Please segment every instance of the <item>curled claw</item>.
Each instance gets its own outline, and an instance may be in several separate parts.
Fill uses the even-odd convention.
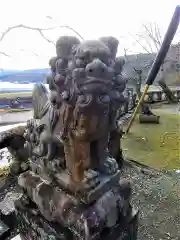
[[[68,91],[64,91],[63,93],[62,91],[61,97],[62,95],[62,99],[67,101],[69,98],[69,92]]]

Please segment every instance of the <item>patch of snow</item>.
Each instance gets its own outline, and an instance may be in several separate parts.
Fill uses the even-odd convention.
[[[0,167],[8,167],[10,163],[11,155],[7,148],[3,148],[5,149],[1,149],[0,152]],[[20,126],[24,126],[27,124],[25,123],[20,123],[18,124],[14,124],[5,126],[1,126],[0,129],[0,133],[4,131],[6,131],[14,128]]]
[[[12,240],[22,240],[20,236],[20,234],[11,239]]]
[[[14,128],[20,126],[26,126],[26,121],[25,123],[21,123],[15,124],[10,125],[0,126],[0,133],[4,131],[6,131]]]
[[[9,160],[11,155],[10,154],[7,148],[3,148],[5,149],[1,149],[0,152],[0,167],[4,167],[9,166]]]
[[[174,171],[179,174],[180,173],[180,169],[176,170]]]

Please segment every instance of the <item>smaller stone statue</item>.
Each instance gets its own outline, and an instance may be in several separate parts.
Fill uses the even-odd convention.
[[[113,86],[110,94],[111,100],[111,128],[109,142],[109,151],[110,155],[116,159],[119,166],[121,167],[123,162],[123,158],[121,146],[120,142],[122,137],[123,131],[122,133],[122,128],[119,128],[118,123],[119,118],[120,120],[120,110],[121,105],[125,103],[128,100],[124,97],[123,93],[126,87],[126,82],[123,78],[122,73],[123,67],[125,63],[125,59],[122,57],[118,57],[116,58],[119,42],[116,38],[112,37],[103,37],[99,39],[108,46],[111,52],[112,61],[111,66],[112,64],[113,74]]]

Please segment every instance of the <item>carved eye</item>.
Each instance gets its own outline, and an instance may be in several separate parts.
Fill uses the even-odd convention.
[[[86,96],[84,95],[80,95],[78,98],[78,102],[83,103],[87,102],[86,101]]]
[[[93,71],[93,69],[89,69],[89,72],[92,73]]]
[[[99,100],[100,103],[109,103],[110,101],[110,97],[107,95],[100,95],[98,100]]]
[[[81,104],[87,104],[91,102],[92,100],[92,96],[90,95],[80,95],[78,98],[78,103]]]

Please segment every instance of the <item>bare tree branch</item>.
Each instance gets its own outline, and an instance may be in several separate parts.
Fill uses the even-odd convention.
[[[144,51],[149,54],[157,52],[160,48],[162,43],[162,37],[160,31],[160,29],[157,23],[151,23],[147,24],[143,24],[142,26],[143,30],[141,33],[136,34],[136,36],[133,36],[132,34],[128,34],[137,42],[139,46],[141,46]]]
[[[142,26],[144,30],[142,34],[136,35],[139,36],[139,39],[133,37],[136,41],[147,53],[153,53],[153,51],[152,51],[155,48],[157,52],[160,48],[162,43],[162,39],[158,25],[155,23],[149,23],[149,25],[143,24]],[[160,80],[158,82],[163,91],[166,95],[170,102],[174,102],[176,100],[170,89],[168,87],[165,81],[165,73],[164,64],[169,61],[171,61],[173,60],[168,57],[166,57],[166,58],[161,66],[160,76]],[[143,44],[143,42],[145,39],[146,45]],[[154,47],[152,50],[152,45],[151,45],[152,43]],[[152,52],[149,52],[149,48],[151,51]],[[135,71],[135,68],[134,69]]]
[[[49,43],[53,44],[55,47],[55,43],[46,37],[45,36],[42,31],[39,31],[40,35]]]
[[[58,28],[66,28],[73,32],[83,40],[85,39],[76,31],[76,30],[71,27],[67,25],[57,26],[47,28],[33,27],[28,26],[23,24],[17,24],[19,25],[15,25],[7,28],[0,36],[0,42],[5,38],[7,34],[13,30],[20,28],[28,29],[29,30],[36,31],[40,34],[43,39],[47,41],[47,42],[52,44],[55,45],[55,42],[54,42],[45,36],[43,32],[44,31],[52,30]],[[10,57],[10,55],[8,55],[8,54],[4,52],[0,52],[0,55],[7,56],[5,57]],[[39,56],[35,53],[31,53],[35,56]],[[48,16],[49,19],[52,19],[52,17]],[[26,51],[23,49],[19,50],[22,51]]]
[[[143,34],[136,34],[139,38],[140,39],[136,41],[141,42],[142,45],[142,41],[140,40],[144,40],[148,46],[147,46],[149,50],[148,49],[148,53],[152,53],[153,51],[152,43],[149,41],[150,40],[146,38],[148,37],[141,35]],[[143,43],[143,47],[146,48],[146,51],[147,49],[144,45]]]
[[[44,28],[30,27],[23,24],[18,24],[20,25],[16,25],[8,28],[4,31],[0,37],[0,42],[2,41],[9,32],[15,29],[22,28],[23,28],[39,32],[40,35],[47,41],[53,44],[54,44],[51,40],[47,39],[42,32],[43,31],[47,30],[51,30],[55,28]]]
[[[76,30],[71,27],[67,25],[63,25],[65,26],[59,26],[62,28],[66,28],[72,31],[77,35],[83,40],[85,39],[76,31]]]
[[[0,52],[0,55],[7,56],[5,57],[9,57],[11,56],[3,52]]]
[[[131,34],[129,34],[143,49],[148,53],[151,53],[146,46],[145,46],[141,43],[142,42],[137,39]]]
[[[25,24],[18,24],[20,25],[16,25],[8,28],[4,31],[0,37],[0,42],[2,41],[7,34],[11,31],[15,29],[22,28],[23,28],[39,32],[39,33],[47,42],[52,44],[55,45],[55,43],[49,39],[44,35],[43,31],[52,30],[56,28],[66,28],[72,31],[77,35],[83,40],[85,39],[76,31],[76,30],[71,27],[67,25],[58,26],[47,28],[32,27],[24,25]]]
[[[159,50],[160,44],[157,39],[154,35],[152,27],[152,25],[150,25],[150,30],[144,23],[143,26],[146,31],[148,35],[150,40],[153,41],[153,42],[155,46],[157,51]]]
[[[162,43],[162,38],[159,27],[155,22],[155,30],[157,39],[159,43],[160,46]]]
[[[40,56],[36,53],[31,51],[28,51],[29,52],[33,55],[37,57]],[[20,49],[21,52],[27,52],[27,50],[23,49]]]
[[[140,33],[136,34],[136,36],[133,36],[131,33],[130,35],[142,48],[146,53],[150,53],[149,54],[159,50],[160,47],[162,43],[162,38],[159,27],[157,23],[151,23],[147,24],[142,24],[142,29],[144,30]]]

